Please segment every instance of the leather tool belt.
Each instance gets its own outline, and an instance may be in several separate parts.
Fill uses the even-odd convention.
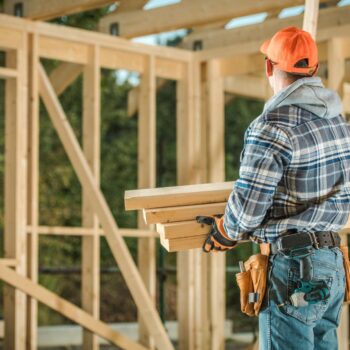
[[[270,254],[275,254],[279,252],[285,255],[292,256],[293,252],[297,252],[304,249],[311,248],[318,249],[328,247],[330,248],[335,247],[340,247],[341,238],[337,232],[327,231],[321,231],[316,233],[312,232],[307,232],[295,233],[282,236],[278,238],[275,242],[270,244]]]
[[[279,252],[285,255],[291,256],[302,253],[303,249],[307,254],[308,250],[317,249],[328,247],[340,247],[343,253],[345,273],[346,275],[346,291],[344,301],[350,301],[350,263],[347,252],[347,246],[340,246],[341,239],[337,232],[327,231],[322,231],[314,233],[303,232],[299,233],[295,232],[293,233],[284,235],[280,237],[273,243],[261,243],[260,246],[261,253],[253,255],[244,263],[244,270],[236,274],[237,283],[240,289],[240,297],[241,311],[249,316],[258,316],[266,289],[267,281],[268,259],[269,254],[275,254]]]

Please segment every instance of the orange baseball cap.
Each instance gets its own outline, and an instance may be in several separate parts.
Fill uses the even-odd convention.
[[[260,50],[263,53],[272,61],[275,67],[277,67],[281,70],[292,73],[296,73],[309,75],[313,73],[317,67],[318,63],[318,51],[316,43],[309,33],[294,26],[289,26],[275,33],[273,37],[267,40],[261,45]],[[308,63],[307,68],[296,64],[303,59],[306,59]]]

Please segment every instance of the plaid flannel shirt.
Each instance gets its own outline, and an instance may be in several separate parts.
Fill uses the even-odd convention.
[[[263,113],[250,124],[244,135],[244,147],[240,156],[239,179],[235,182],[225,210],[224,227],[229,236],[235,240],[249,239],[266,242],[274,242],[279,235],[287,230],[295,229],[300,232],[333,231],[337,232],[344,227],[348,219],[350,208],[350,126],[341,115],[331,118],[321,118],[299,107],[292,106],[283,106],[271,111]]]

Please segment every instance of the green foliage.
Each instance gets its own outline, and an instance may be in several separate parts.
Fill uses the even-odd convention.
[[[225,154],[226,180],[231,181],[236,180],[239,176],[240,154],[243,148],[244,138],[244,133],[251,122],[254,119],[261,113],[264,103],[244,98],[238,97],[225,106]],[[230,269],[226,274],[227,278],[226,283],[226,317],[230,319],[234,320],[234,326],[236,331],[240,331],[244,330],[249,331],[257,327],[256,319],[252,319],[247,316],[242,314],[240,310],[240,298],[239,291],[235,279],[235,272],[231,272],[232,268],[237,268],[240,260],[245,261],[252,252],[252,244],[246,244],[237,248],[230,252],[226,253],[226,266]]]
[[[115,71],[102,69],[101,74],[101,188],[119,226],[132,228],[137,226],[136,212],[124,212],[124,190],[137,188],[137,138],[138,116],[127,116],[127,94],[133,87],[128,81],[118,84]],[[40,106],[40,173],[39,204],[41,225],[81,226],[81,186],[43,105]],[[171,186],[176,184],[176,82],[168,81],[157,93],[157,186]],[[226,180],[235,180],[238,176],[239,158],[243,145],[244,131],[252,120],[261,113],[262,103],[242,98],[236,98],[226,106],[225,148],[226,152]],[[101,319],[111,322],[136,320],[136,309],[120,273],[101,274]],[[81,238],[44,236],[40,238],[40,248],[39,263],[41,267],[56,268],[81,268]],[[40,283],[78,305],[81,305],[81,274],[40,274]],[[79,142],[82,135],[82,77],[80,76],[59,98]],[[87,29],[94,29],[100,17],[106,13],[107,8],[57,19],[51,22]],[[252,321],[246,321],[239,311],[239,297],[233,273],[227,273],[227,315],[251,327]],[[176,316],[176,275],[168,273],[166,283],[166,317],[173,320]],[[4,82],[0,80],[0,184],[4,179]],[[69,322],[47,308],[41,306],[39,310],[39,324],[51,324]],[[247,245],[227,254],[227,267],[237,266],[238,260],[244,260],[251,251],[251,246]],[[115,261],[105,240],[101,239],[101,267],[116,267]],[[165,266],[174,269],[176,265],[176,254],[165,254]],[[128,238],[126,242],[134,258],[137,256],[137,239]],[[0,194],[0,232],[3,237],[3,187]],[[42,60],[48,72],[58,66],[59,62],[48,60]],[[181,39],[176,37],[167,44],[174,46]],[[0,55],[0,66],[4,57]],[[0,240],[0,249],[4,241]],[[162,249],[157,242],[158,249]]]

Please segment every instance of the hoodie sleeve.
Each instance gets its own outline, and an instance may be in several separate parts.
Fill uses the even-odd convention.
[[[288,135],[280,128],[273,123],[263,122],[259,122],[254,124],[246,135],[244,148],[241,154],[241,162],[239,172],[239,177],[234,184],[234,188],[230,195],[225,211],[224,222],[224,227],[230,238],[237,240],[248,239],[263,221],[268,210],[271,207],[276,188],[283,175],[284,168],[290,163],[292,156],[292,146]]]

